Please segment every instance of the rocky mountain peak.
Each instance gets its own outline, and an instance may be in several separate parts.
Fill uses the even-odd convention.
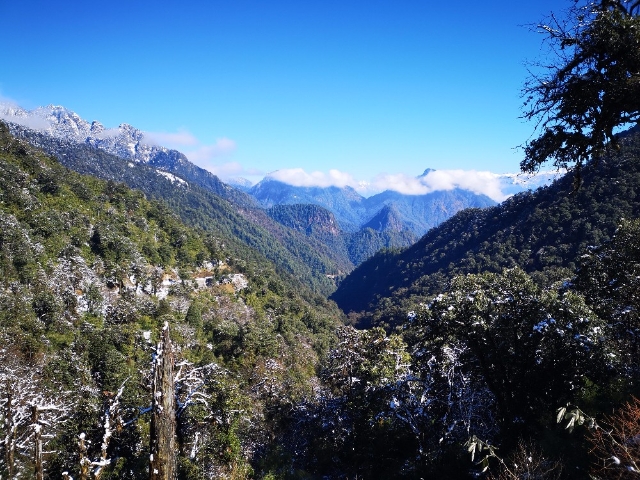
[[[180,153],[160,146],[154,145],[145,140],[144,132],[126,123],[122,123],[116,128],[107,128],[101,123],[95,120],[90,123],[82,118],[76,113],[62,106],[56,105],[49,105],[29,111],[16,106],[2,104],[0,108],[0,117],[11,123],[17,124],[74,143],[84,143],[122,158],[140,163],[153,163],[160,156],[163,168],[167,168],[168,156],[179,162],[184,156]]]

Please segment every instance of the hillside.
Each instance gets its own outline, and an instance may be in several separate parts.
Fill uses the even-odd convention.
[[[573,179],[570,174],[534,192],[517,194],[498,206],[485,209],[466,209],[430,231],[415,244],[398,252],[381,252],[352,272],[331,297],[346,312],[367,312],[363,324],[375,323],[396,324],[402,321],[402,305],[409,305],[443,289],[454,275],[466,273],[497,272],[517,265],[544,283],[563,276],[565,272],[578,266],[580,257],[589,246],[599,245],[610,239],[622,218],[637,218],[640,214],[640,199],[637,194],[640,183],[640,168],[636,159],[640,154],[640,138],[637,134],[626,138],[621,153],[585,167],[583,174],[583,183],[577,192],[572,192]]]
[[[397,217],[392,207],[383,207],[377,216],[357,231],[353,232],[346,232],[341,230],[332,213],[324,208],[313,204],[293,204],[289,205],[275,205],[267,210],[267,214],[276,221],[286,226],[304,234],[328,248],[338,257],[346,257],[354,265],[358,265],[382,249],[386,249],[414,243],[417,238],[411,231],[405,229],[403,224]],[[351,270],[345,270],[334,278],[338,279]]]
[[[216,176],[192,163],[181,152],[157,145],[152,135],[124,123],[115,128],[106,128],[99,121],[88,122],[66,107],[50,105],[29,111],[13,105],[0,103],[0,116],[8,120],[12,132],[58,158],[64,165],[77,171],[125,183],[157,198],[166,198],[187,223],[197,216],[197,224],[207,229],[207,222],[201,212],[209,210],[217,226],[233,233],[231,241],[240,241],[267,256],[280,268],[307,283],[320,293],[327,295],[335,289],[335,280],[381,249],[408,246],[432,227],[442,222],[461,209],[495,204],[487,197],[457,188],[452,190],[432,192],[424,195],[404,195],[390,190],[365,199],[351,187],[295,187],[268,177],[249,189],[238,189],[224,183]],[[340,238],[306,235],[264,210],[277,206],[302,204],[322,206],[331,212],[338,228],[344,232]]]
[[[423,195],[406,195],[392,191],[386,191],[370,197],[366,199],[366,205],[369,212],[379,212],[388,207],[393,207],[396,217],[403,225],[405,229],[413,232],[416,236],[420,237],[458,212],[468,208],[482,208],[493,206],[497,203],[485,195],[481,195],[459,188],[449,190],[442,190]]]
[[[220,478],[250,474],[253,457],[265,458],[278,448],[271,439],[288,428],[284,417],[273,413],[287,410],[315,387],[317,362],[334,342],[339,315],[333,304],[309,293],[306,287],[279,276],[271,262],[254,254],[250,263],[243,257],[248,248],[238,250],[217,234],[186,226],[166,205],[122,184],[77,174],[25,142],[14,139],[0,123],[0,392],[3,418],[0,469],[3,478],[36,478],[35,470],[44,462],[45,478],[62,478],[64,470],[80,478],[84,462],[93,462],[94,474],[106,478],[138,479],[148,473],[150,422],[150,374],[162,325],[167,325],[174,342],[179,384],[175,393],[183,410],[177,422],[181,440],[180,478]],[[42,440],[48,453],[42,458],[32,446]]]
[[[353,231],[358,229],[362,218],[366,213],[363,203],[365,199],[351,187],[339,188],[334,186],[326,187],[298,187],[290,185],[267,176],[247,191],[263,208],[270,208],[277,205],[312,204],[320,206],[332,212],[342,230],[347,231]]]
[[[257,251],[272,261],[280,272],[287,275],[293,283],[301,281],[320,294],[327,295],[335,289],[335,283],[327,276],[350,271],[353,267],[349,259],[325,245],[274,221],[260,208],[254,206],[249,196],[226,185],[210,174],[205,177],[209,180],[202,185],[186,181],[182,178],[156,168],[146,163],[134,163],[95,148],[90,145],[55,137],[12,124],[12,131],[32,144],[55,156],[65,166],[83,174],[90,174],[102,179],[126,183],[129,187],[141,190],[151,198],[162,199],[188,224],[213,232],[222,237],[224,242],[235,247],[247,263],[252,263]]]
[[[0,117],[5,118],[14,134],[28,139],[36,132],[45,135],[40,137],[41,148],[47,147],[42,138],[50,137],[68,145],[74,144],[88,147],[137,164],[143,164],[175,175],[187,181],[198,185],[237,205],[244,207],[256,207],[255,203],[251,197],[221,182],[218,177],[190,162],[183,153],[156,144],[153,138],[147,138],[147,134],[132,126],[124,123],[113,129],[107,129],[98,121],[88,122],[75,113],[62,106],[49,105],[29,111],[9,104],[0,104]]]

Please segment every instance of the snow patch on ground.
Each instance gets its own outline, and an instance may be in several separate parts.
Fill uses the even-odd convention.
[[[173,183],[177,183],[184,186],[188,186],[188,183],[184,180],[168,172],[167,172],[160,170],[156,170],[156,173],[168,179],[169,180]]]

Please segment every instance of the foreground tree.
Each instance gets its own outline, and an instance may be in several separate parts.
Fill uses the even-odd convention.
[[[546,422],[545,417],[553,406],[578,396],[587,381],[597,383],[608,375],[606,348],[602,341],[606,334],[606,325],[585,305],[583,297],[571,292],[559,292],[553,289],[540,289],[524,271],[516,268],[497,274],[489,273],[456,277],[453,281],[449,291],[437,297],[416,316],[418,347],[424,351],[423,358],[427,358],[446,348],[457,348],[457,362],[466,369],[469,377],[485,383],[495,398],[496,420],[501,429],[501,437],[512,442],[522,433]]]
[[[622,220],[614,238],[609,242],[599,247],[589,249],[581,259],[582,265],[573,281],[575,288],[583,294],[588,303],[601,318],[607,319],[610,326],[607,341],[614,346],[618,358],[619,374],[632,384],[640,381],[640,220]]]
[[[534,173],[545,161],[552,160],[557,168],[575,167],[578,173],[582,164],[592,158],[598,158],[609,148],[619,146],[615,133],[617,128],[636,124],[640,118],[640,3],[636,0],[606,0],[583,2],[574,0],[564,20],[552,15],[548,22],[538,25],[536,29],[545,35],[554,59],[551,64],[539,65],[540,74],[534,73],[524,86],[525,104],[524,118],[536,121],[538,136],[525,145],[525,158],[521,163],[522,171]]]
[[[77,404],[76,400],[54,382],[43,375],[43,366],[47,359],[40,363],[26,363],[14,349],[0,347],[0,478],[44,478],[47,464],[53,452],[46,450],[47,445],[61,432],[64,425],[70,418]],[[8,345],[7,339],[0,339],[0,345]]]

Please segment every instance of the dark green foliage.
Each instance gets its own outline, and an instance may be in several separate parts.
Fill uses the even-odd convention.
[[[537,27],[544,34],[552,52],[556,58],[538,74],[538,67],[523,89],[526,97],[524,118],[537,121],[537,136],[525,146],[525,159],[520,163],[523,171],[534,172],[549,159],[558,167],[577,166],[578,172],[583,162],[600,157],[612,147],[619,148],[619,139],[615,137],[616,129],[638,122],[640,118],[640,85],[636,76],[640,68],[640,55],[637,46],[640,41],[640,19],[637,2],[625,0],[603,0],[596,2],[574,2],[564,20],[554,16]]]
[[[203,325],[202,313],[201,308],[198,303],[194,302],[189,305],[185,319],[185,322],[192,327],[197,329],[201,329]]]
[[[429,306],[418,314],[419,338],[427,350],[460,342],[468,349],[460,359],[465,369],[470,369],[471,375],[481,375],[495,398],[497,417],[504,438],[514,429],[533,429],[540,418],[546,419],[548,405],[563,404],[575,400],[589,380],[599,383],[608,378],[610,372],[607,348],[602,339],[608,336],[608,326],[588,308],[581,297],[571,292],[559,293],[553,290],[540,290],[522,270],[516,268],[499,275],[490,273],[456,278],[447,293],[438,296]]]
[[[221,229],[232,228],[237,214],[218,206],[202,231],[185,225],[170,207],[116,182],[78,176],[0,128],[0,285],[0,377],[11,382],[0,381],[0,410],[6,405],[14,370],[30,376],[25,402],[44,394],[71,404],[69,417],[47,426],[52,454],[44,463],[48,478],[59,478],[64,470],[79,479],[78,435],[85,433],[88,459],[100,460],[108,411],[112,433],[105,454],[110,460],[100,478],[144,479],[148,471],[151,362],[163,325],[169,325],[176,356],[176,453],[180,478],[466,478],[476,469],[463,445],[474,436],[499,447],[498,453],[507,459],[524,436],[549,459],[563,454],[570,478],[583,478],[588,457],[580,438],[554,426],[556,409],[569,402],[588,406],[595,416],[613,407],[638,388],[637,273],[639,222],[618,220],[638,216],[635,190],[640,181],[637,138],[630,137],[619,156],[586,168],[583,189],[569,196],[571,178],[530,195],[518,195],[498,208],[463,212],[407,250],[383,250],[344,282],[351,303],[377,308],[368,315],[354,313],[349,320],[358,325],[399,326],[398,330],[337,328],[339,316],[334,304],[319,296],[244,245],[214,229],[223,211],[232,216],[220,221]],[[309,232],[278,231],[283,235],[328,235],[325,213],[315,207],[297,206],[276,211],[298,229],[308,220],[318,219]],[[326,265],[302,246],[294,257],[311,263],[319,273]],[[19,462],[25,477],[30,473],[29,442],[24,441]],[[242,224],[236,234],[262,236],[262,230]],[[44,172],[55,172],[54,188]],[[1,424],[0,438],[6,438],[6,423]],[[21,433],[34,430],[23,422]]]
[[[623,220],[611,241],[597,248],[592,248],[582,258],[582,265],[573,283],[576,289],[582,293],[590,305],[602,318],[606,318],[610,323],[608,340],[623,357],[615,359],[623,375],[633,382],[633,389],[638,389],[640,378],[640,306],[638,302],[640,297],[640,222],[636,220],[631,221]]]
[[[307,204],[295,204],[291,205],[276,205],[266,210],[270,217],[282,224],[305,234],[316,242],[318,252],[327,249],[349,259],[350,264],[357,265],[374,255],[379,249],[402,247],[412,244],[417,238],[410,230],[387,228],[379,230],[366,226],[356,232],[346,232],[339,229],[338,224],[331,212],[317,205]]]

